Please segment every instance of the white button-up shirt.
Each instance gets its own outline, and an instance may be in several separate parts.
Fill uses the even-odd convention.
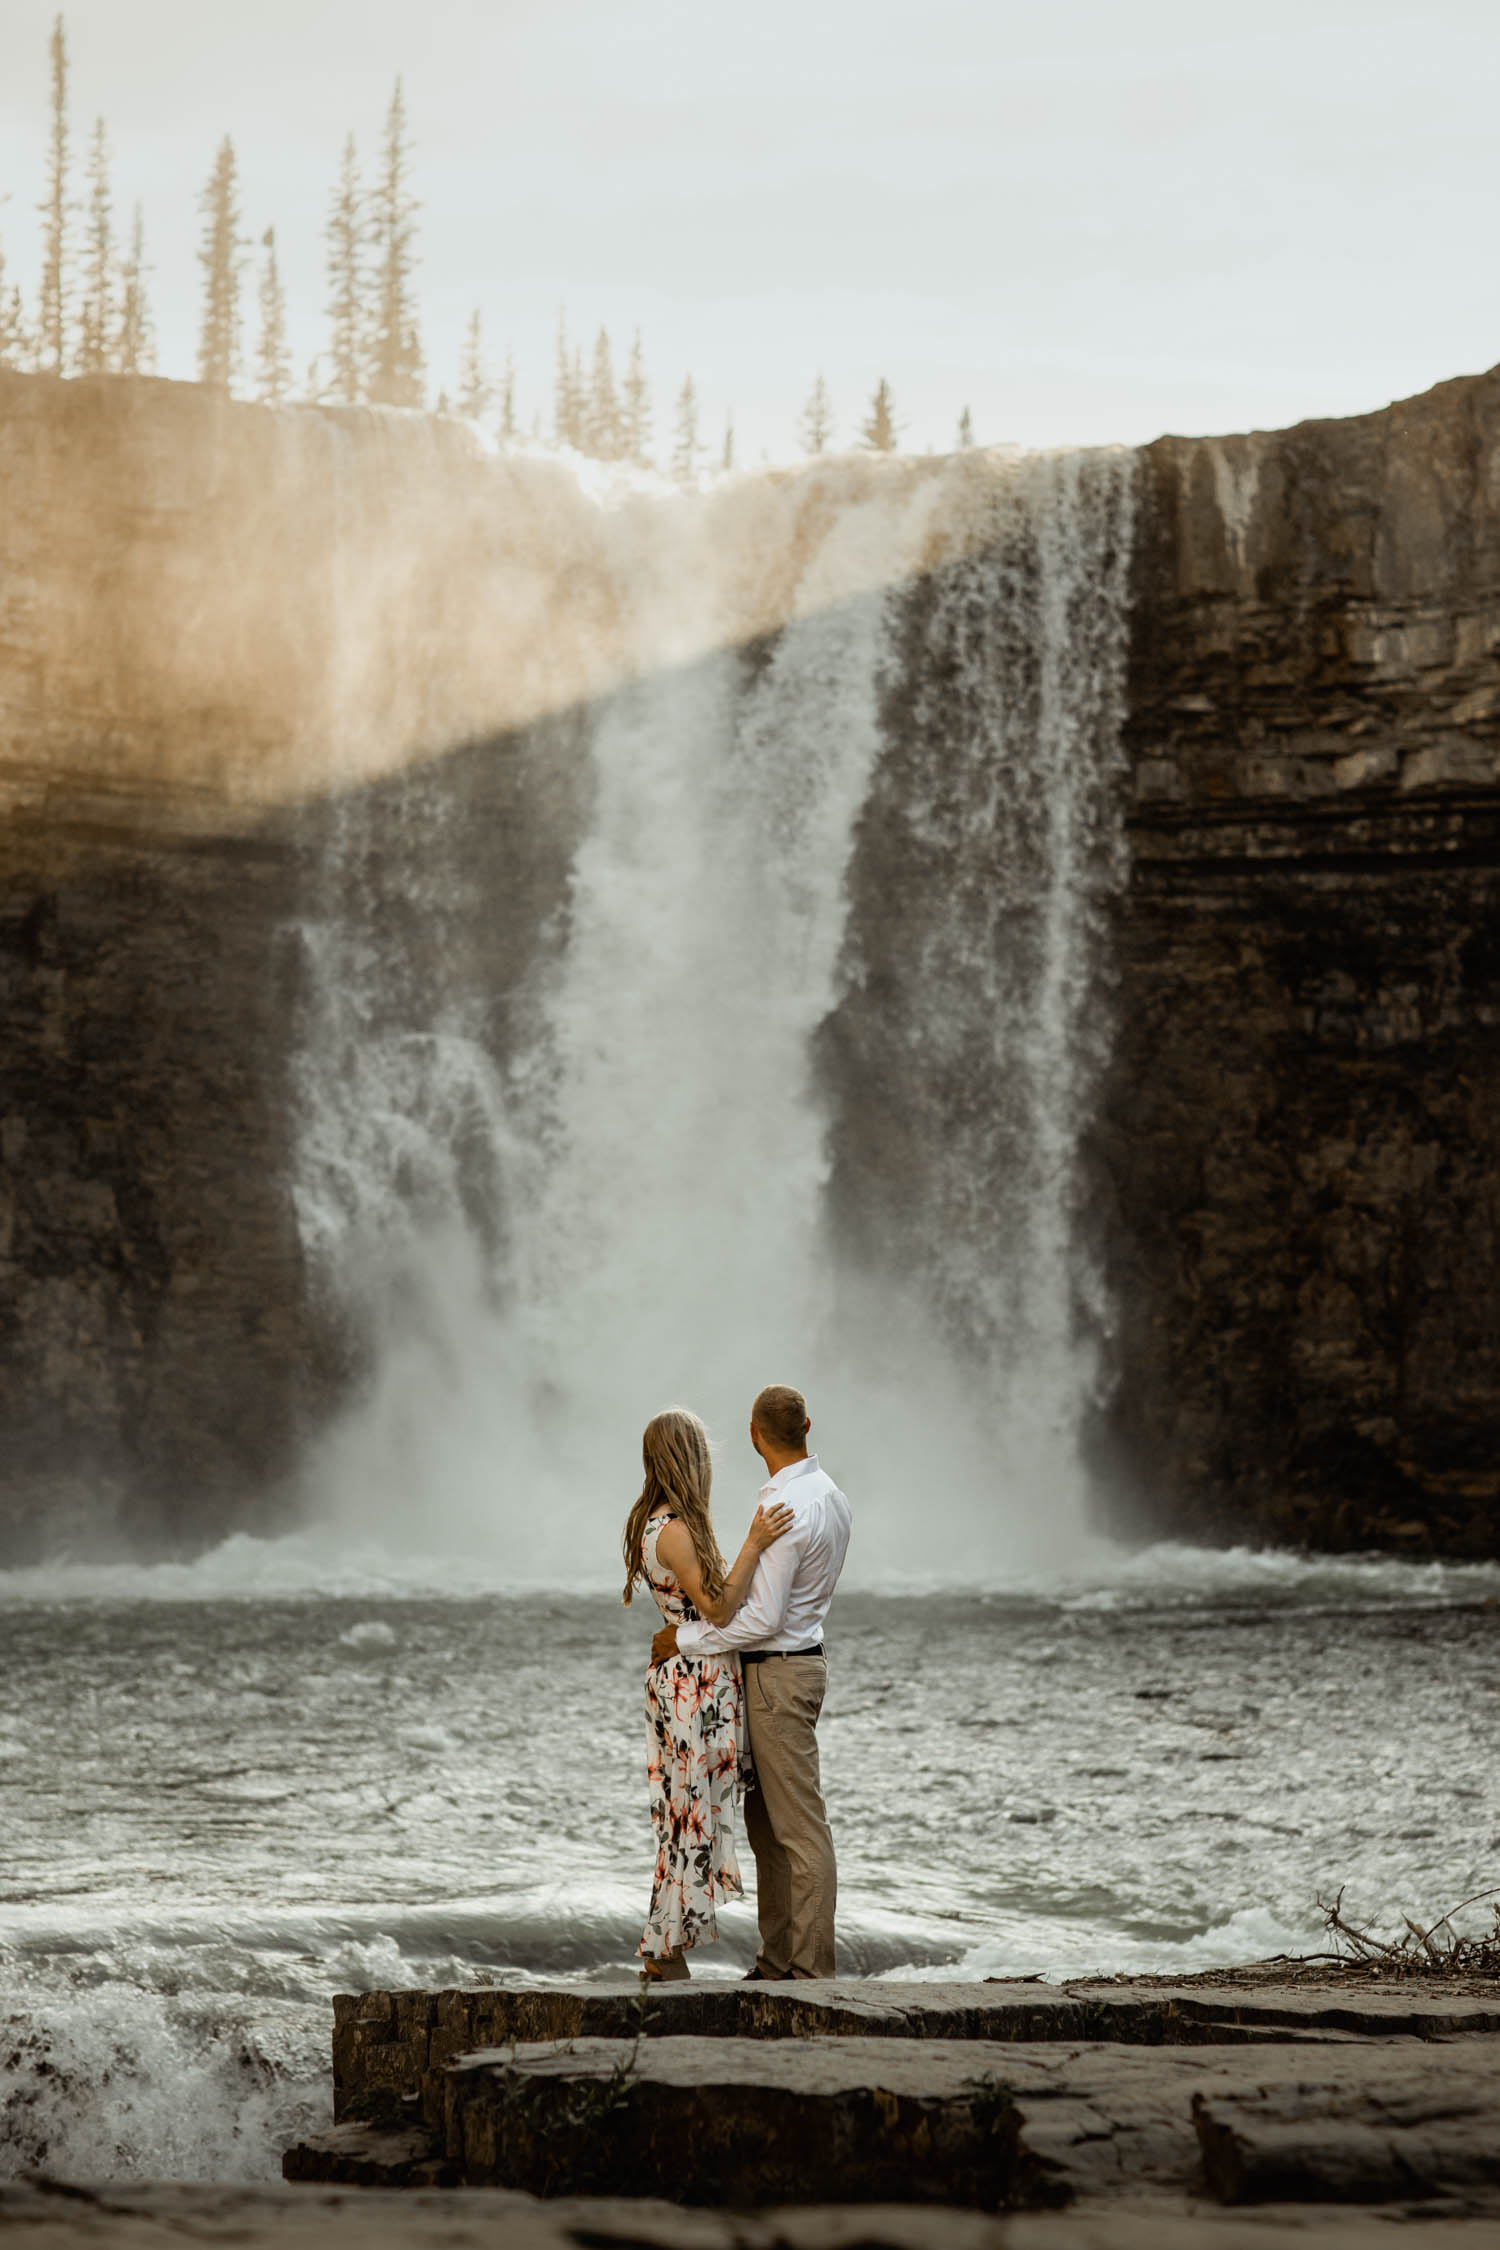
[[[792,1507],[795,1518],[786,1533],[759,1556],[747,1599],[723,1628],[704,1621],[682,1623],[676,1632],[679,1651],[692,1657],[727,1650],[793,1651],[814,1646],[822,1639],[826,1617],[847,1551],[852,1521],[849,1500],[821,1469],[816,1454],[783,1467],[759,1492],[761,1504],[780,1502]]]

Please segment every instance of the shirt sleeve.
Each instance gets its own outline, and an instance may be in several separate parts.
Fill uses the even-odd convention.
[[[760,1556],[747,1598],[735,1615],[722,1628],[703,1619],[678,1626],[677,1646],[683,1654],[693,1656],[758,1647],[775,1638],[783,1626],[799,1554],[805,1539],[805,1526],[794,1524],[786,1534]]]

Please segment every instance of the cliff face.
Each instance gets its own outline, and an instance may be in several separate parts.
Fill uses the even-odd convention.
[[[498,516],[464,431],[375,415],[272,414],[167,382],[55,381],[0,372],[0,1452],[0,1556],[201,1539],[283,1515],[300,1443],[347,1387],[361,1350],[307,1271],[292,1193],[296,1023],[307,977],[305,929],[337,879],[412,917],[412,865],[423,841],[423,750],[462,741],[448,784],[466,807],[449,877],[515,859],[516,915],[477,926],[472,941],[502,996],[525,971],[523,939],[553,907],[570,840],[565,805],[578,773],[546,712],[584,696],[615,660],[599,577],[568,515],[572,486],[541,473],[579,611],[544,620],[525,548],[538,484]]]
[[[6,1468],[0,1487],[0,1550],[11,1556],[125,1535],[198,1535],[200,1521],[264,1506],[287,1465],[326,1354],[307,1323],[300,1252],[290,1201],[267,1187],[287,1177],[289,1123],[284,1022],[288,960],[278,938],[294,896],[295,860],[275,839],[135,841],[103,859],[68,853],[66,836],[9,832],[0,848],[0,1410]]]
[[[556,931],[589,783],[577,715],[629,674],[631,586],[606,559],[569,480],[477,461],[460,431],[406,420],[231,407],[192,386],[0,378],[0,1431],[0,1554],[123,1532],[191,1536],[274,1516],[301,1439],[348,1385],[361,1349],[305,1267],[290,1187],[308,931],[341,883],[359,892],[362,926],[399,940],[408,1013],[421,1018],[423,962],[462,895],[505,899],[464,926],[503,1052],[510,1004]],[[1500,376],[1483,376],[1365,419],[1216,442],[1164,440],[1141,457],[1126,731],[1131,867],[1114,926],[1114,1051],[1088,1152],[1089,1214],[1117,1312],[1112,1395],[1094,1434],[1109,1478],[1154,1530],[1495,1553],[1500,1351],[1493,1314],[1500,1201]],[[749,480],[732,500],[704,504],[704,540],[755,552],[796,548],[785,482]],[[745,566],[724,626],[750,661],[783,614],[774,571]],[[665,578],[645,503],[620,547]],[[443,819],[442,885],[413,880]],[[832,502],[810,481],[808,518]]]
[[[1494,1553],[1500,1533],[1500,1329],[1495,1320],[1500,1203],[1500,376],[1491,373],[1365,418],[1220,441],[1163,440],[1145,453],[1129,695],[1132,878],[1117,921],[1118,1041],[1095,1153],[1105,1187],[1107,1256],[1121,1318],[1109,1442],[1133,1468],[1153,1521],[1189,1533]]]

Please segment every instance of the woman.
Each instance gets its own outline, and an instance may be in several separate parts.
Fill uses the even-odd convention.
[[[744,1895],[735,1850],[733,1807],[747,1779],[740,1659],[726,1653],[695,1658],[678,1654],[648,1673],[646,1682],[647,1774],[657,1855],[649,1917],[638,1950],[645,1976],[673,1980],[689,1976],[686,1952],[697,1943],[717,1939],[717,1901]],[[630,1605],[637,1580],[644,1575],[664,1620],[728,1622],[745,1600],[759,1555],[791,1526],[792,1509],[758,1507],[740,1554],[726,1575],[709,1512],[712,1467],[707,1431],[694,1413],[672,1407],[655,1416],[642,1434],[644,1485],[624,1527],[625,1604]]]

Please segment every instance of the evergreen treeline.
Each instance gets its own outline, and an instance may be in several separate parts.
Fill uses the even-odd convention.
[[[58,374],[150,374],[156,365],[143,218],[137,203],[125,237],[116,229],[108,128],[97,118],[87,145],[82,197],[74,191],[68,97],[68,54],[63,17],[56,17],[50,40],[50,125],[42,229],[42,264],[32,316],[0,250],[0,364]],[[353,133],[345,141],[324,224],[327,345],[309,367],[300,396],[308,400],[423,408],[428,389],[415,286],[418,205],[412,187],[413,146],[399,77],[384,120],[371,183],[366,186]],[[295,396],[284,294],[273,227],[260,232],[253,344],[247,349],[242,315],[249,241],[242,231],[236,150],[226,134],[199,197],[201,290],[197,361],[200,382],[279,406]],[[639,329],[618,375],[610,336],[601,326],[587,357],[559,317],[553,385],[551,441],[600,461],[654,467],[652,401]],[[441,388],[435,408],[490,427],[502,447],[519,443],[514,362],[508,350],[497,376],[487,360],[479,308],[467,325],[453,396]],[[689,373],[676,394],[665,465],[680,484],[692,485],[710,461],[725,474],[736,466],[732,415],[716,453],[701,439],[696,384]],[[830,451],[836,431],[832,400],[820,370],[798,421],[798,438],[809,456]],[[897,449],[898,427],[890,385],[881,377],[857,434],[859,446],[885,454]],[[971,416],[964,407],[957,444],[974,444]],[[528,435],[542,440],[539,418]]]
[[[155,367],[154,333],[146,287],[147,268],[142,213],[137,203],[127,238],[120,240],[116,229],[107,128],[102,118],[96,120],[88,143],[82,200],[74,192],[68,100],[68,58],[63,18],[56,17],[50,40],[50,101],[46,193],[38,208],[42,222],[42,263],[33,314],[29,317],[20,284],[10,277],[0,242],[0,366],[26,367],[56,373],[143,373]]]

